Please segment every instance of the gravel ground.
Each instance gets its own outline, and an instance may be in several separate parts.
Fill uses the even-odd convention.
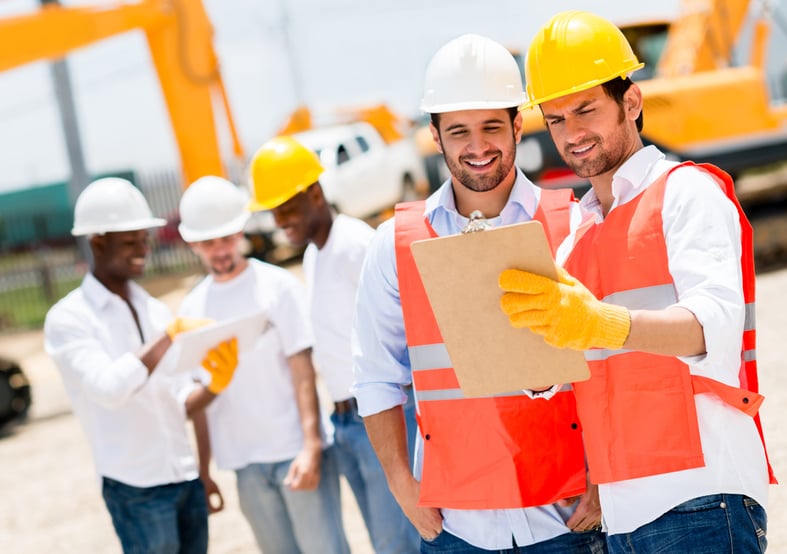
[[[0,488],[3,500],[0,504],[0,554],[55,552],[60,554],[98,552],[111,554],[121,552],[103,504],[85,438],[73,415],[58,375],[50,360],[42,351],[42,337],[40,331],[0,336],[0,352],[21,362],[33,385],[34,404],[27,422],[6,430],[0,438]],[[787,270],[777,270],[758,276],[759,361],[761,389],[767,397],[761,411],[772,465],[783,481],[787,480],[787,432],[779,420],[787,405],[787,372],[783,370],[787,357],[787,342],[783,335],[787,327]],[[257,551],[250,531],[238,509],[233,473],[213,471],[225,497],[226,509],[210,518],[210,550],[216,554],[249,553]],[[787,490],[782,486],[771,487],[769,506],[769,553],[787,553]],[[345,528],[354,554],[364,554],[372,552],[360,515],[347,486],[343,482]],[[194,278],[185,278],[167,287],[149,287],[175,307],[183,294],[194,282]],[[292,270],[298,275],[299,266]]]

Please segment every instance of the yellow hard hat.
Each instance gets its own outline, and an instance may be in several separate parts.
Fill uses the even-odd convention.
[[[530,45],[525,64],[525,78],[528,101],[519,108],[526,109],[550,100],[588,89],[620,77],[624,77],[645,66],[637,58],[626,38],[617,26],[602,17],[583,11],[565,11],[556,15],[539,30]]]
[[[248,208],[252,211],[267,210],[277,207],[317,182],[324,169],[317,158],[316,154],[293,138],[288,136],[278,136],[264,143],[253,156],[250,167],[250,178],[252,190],[252,198]]]

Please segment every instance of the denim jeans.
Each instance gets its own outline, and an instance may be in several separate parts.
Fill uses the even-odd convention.
[[[334,436],[334,448],[336,452],[339,470],[346,478],[354,494],[368,531],[376,554],[403,554],[417,552],[420,538],[415,528],[404,515],[389,489],[385,475],[368,437],[362,419],[355,410],[339,414],[333,413],[330,417],[335,429]]]
[[[339,477],[334,453],[333,447],[323,450],[320,483],[314,491],[293,491],[283,484],[292,460],[272,463],[255,463],[236,471],[237,486],[241,510],[251,527],[260,548],[265,554],[349,554],[349,548],[342,525]]]
[[[205,554],[208,546],[208,512],[203,483],[198,479],[184,482],[143,488],[130,486],[103,476],[102,494],[125,554]]]
[[[679,505],[657,519],[627,534],[609,535],[608,540],[609,551],[614,554],[623,553],[713,554],[734,553],[748,554],[765,552],[766,546],[767,517],[764,509],[755,501],[748,497],[740,495],[720,494],[696,498]]]
[[[603,554],[607,552],[606,548],[605,535],[600,531],[570,532],[558,536],[552,539],[527,546],[517,546],[508,549],[492,550],[487,550],[476,547],[443,530],[433,541],[422,540],[420,553],[425,554],[480,554],[493,552],[499,554]]]

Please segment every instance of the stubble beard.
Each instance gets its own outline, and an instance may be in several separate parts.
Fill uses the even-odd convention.
[[[462,164],[463,157],[457,161],[444,155],[445,162],[453,178],[466,188],[475,192],[486,192],[494,189],[502,182],[512,169],[514,162],[514,156],[507,157],[500,150],[496,154],[499,160],[497,167],[492,173],[481,175],[475,174],[465,168]]]

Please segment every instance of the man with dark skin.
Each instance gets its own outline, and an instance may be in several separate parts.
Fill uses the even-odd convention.
[[[60,371],[69,398],[90,442],[96,468],[102,483],[102,493],[124,551],[165,552],[206,552],[208,539],[206,491],[219,492],[205,472],[206,486],[201,482],[186,431],[183,398],[199,387],[187,375],[173,374],[157,368],[176,335],[206,322],[172,318],[168,308],[132,281],[143,275],[148,247],[148,229],[163,224],[163,220],[154,218],[142,194],[128,181],[112,178],[99,180],[88,186],[76,201],[74,235],[87,235],[93,258],[92,270],[78,287],[49,310],[44,327],[45,347]],[[210,350],[202,365],[213,377],[207,389],[218,394],[231,379],[238,357],[233,340]],[[205,424],[203,412],[192,413],[196,429]]]
[[[322,168],[316,156],[303,145],[288,137],[277,137],[262,146],[252,162],[253,205],[271,210],[276,222],[293,245],[306,246],[303,258],[303,270],[308,291],[309,313],[315,338],[314,353],[315,363],[334,403],[331,419],[334,427],[334,447],[340,471],[348,480],[360,509],[377,554],[397,554],[417,551],[419,539],[415,529],[407,520],[389,491],[384,472],[375,454],[349,389],[352,379],[351,337],[353,308],[361,266],[373,229],[363,221],[334,212],[324,194],[319,178]],[[409,437],[414,441],[415,426],[414,408],[411,401],[409,408]]]

